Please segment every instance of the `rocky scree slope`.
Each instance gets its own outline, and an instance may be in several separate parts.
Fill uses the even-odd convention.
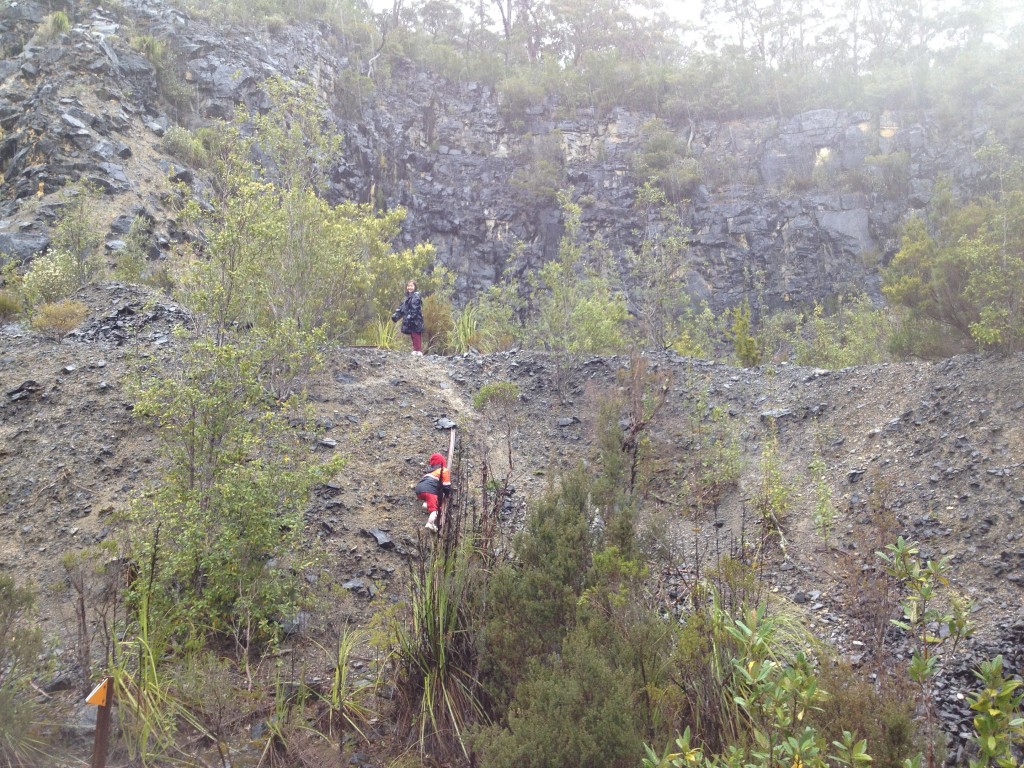
[[[1023,357],[958,357],[939,363],[907,363],[829,371],[786,366],[743,369],[668,355],[648,357],[649,372],[668,377],[668,401],[649,430],[652,482],[642,521],[648,547],[667,553],[666,566],[651,581],[668,613],[677,609],[694,578],[719,556],[762,537],[751,502],[760,484],[763,446],[775,432],[782,475],[791,490],[791,508],[784,519],[785,549],[772,540],[759,556],[770,589],[805,609],[815,630],[868,674],[877,674],[881,660],[908,654],[905,636],[889,626],[869,588],[880,567],[874,552],[901,535],[918,540],[926,557],[950,556],[953,586],[974,599],[977,635],[939,678],[937,695],[949,733],[970,732],[961,694],[974,683],[969,670],[984,658],[1003,652],[1011,674],[1024,670],[1024,613],[1021,609],[1024,551],[1024,444],[1021,433]],[[409,491],[430,452],[447,448],[446,422],[458,424],[464,495],[478,497],[483,452],[501,457],[505,448],[470,405],[476,392],[487,382],[513,381],[523,393],[516,407],[512,489],[502,512],[506,536],[520,526],[529,500],[541,495],[560,470],[594,458],[593,415],[599,393],[617,390],[630,361],[620,357],[588,359],[565,377],[545,354],[518,351],[482,356],[416,358],[406,352],[337,347],[328,350],[326,368],[309,381],[316,422],[305,432],[312,451],[343,452],[348,463],[340,475],[317,489],[306,513],[306,532],[325,554],[324,567],[307,578],[349,593],[342,619],[360,622],[406,594],[407,565],[424,552],[423,518]],[[60,556],[117,536],[116,513],[160,475],[156,437],[134,418],[123,388],[130,358],[144,356],[172,365],[179,354],[173,327],[191,320],[176,304],[114,282],[86,287],[77,296],[91,308],[84,326],[59,342],[12,324],[0,329],[0,569],[40,588],[42,626],[58,643],[64,670],[73,668],[72,621]],[[725,410],[739,440],[742,474],[714,511],[694,515],[683,493],[681,472],[695,452],[693,417],[716,407]],[[826,465],[825,477],[839,515],[828,543],[814,532],[815,489],[807,466],[818,456]],[[321,627],[325,617],[303,616],[290,631]]]
[[[644,146],[651,114],[580,109],[569,116],[549,101],[512,116],[501,108],[500,94],[482,82],[450,82],[400,59],[392,62],[389,78],[376,73],[372,96],[354,86],[368,75],[365,52],[324,24],[236,28],[192,18],[163,0],[124,0],[115,11],[79,4],[70,30],[49,41],[38,34],[50,6],[38,0],[23,0],[0,9],[0,253],[23,262],[45,248],[61,202],[53,196],[69,182],[83,178],[106,195],[107,249],[118,250],[133,216],[145,216],[154,224],[150,258],[164,257],[185,236],[178,226],[168,179],[204,193],[203,171],[167,154],[160,137],[173,124],[195,129],[214,119],[230,119],[237,106],[265,110],[270,104],[260,85],[271,74],[311,82],[330,106],[345,147],[331,172],[328,197],[409,210],[400,245],[433,242],[443,263],[455,272],[462,299],[510,273],[523,274],[556,254],[565,227],[553,196],[521,182],[536,176],[530,159],[538,144],[552,147],[559,161],[556,182],[590,201],[582,214],[585,233],[601,237],[623,263],[647,233],[664,232],[667,222],[636,207],[635,159]],[[973,155],[989,133],[983,103],[957,129],[939,125],[932,114],[850,112],[822,109],[788,117],[726,122],[699,120],[668,127],[699,169],[699,180],[676,208],[688,245],[683,272],[689,292],[718,310],[748,299],[755,310],[804,305],[831,296],[865,291],[878,297],[877,268],[895,252],[900,221],[929,202],[936,177],[946,174],[960,191],[985,180]],[[164,45],[167,55],[160,71],[129,43],[147,34]]]

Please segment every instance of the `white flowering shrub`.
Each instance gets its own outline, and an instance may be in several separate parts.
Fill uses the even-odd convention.
[[[24,276],[20,287],[27,303],[32,306],[48,302],[54,302],[67,297],[80,286],[78,266],[75,257],[69,252],[58,248],[58,250],[50,250],[35,259]]]

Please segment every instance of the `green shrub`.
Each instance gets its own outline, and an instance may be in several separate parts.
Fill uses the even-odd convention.
[[[862,673],[845,664],[832,662],[820,665],[818,672],[819,685],[831,694],[808,712],[808,722],[823,733],[830,741],[840,739],[844,730],[866,739],[876,768],[903,768],[905,760],[920,752],[923,744],[914,717],[913,698],[911,692],[887,678],[875,683],[865,679]]]
[[[226,192],[223,201],[200,214],[198,202],[190,200],[190,209],[209,240],[204,259],[187,261],[180,277],[181,299],[193,309],[209,316],[220,334],[240,323],[266,329],[289,319],[303,329],[324,328],[334,338],[369,337],[378,318],[389,316],[397,301],[396,292],[413,275],[425,296],[445,290],[445,271],[434,268],[435,250],[423,244],[396,253],[391,247],[406,213],[401,208],[378,214],[369,206],[352,203],[329,204],[318,192],[339,149],[340,138],[326,121],[312,90],[272,78],[264,83],[274,107],[264,114],[247,115],[253,130],[244,137],[238,127],[243,120],[223,126],[219,140],[203,142],[212,156],[216,187]],[[265,168],[255,166],[254,156],[266,157]]]
[[[542,79],[537,77],[532,72],[525,72],[507,77],[498,83],[497,90],[507,120],[511,123],[522,122],[526,120],[530,111],[543,106],[546,97],[546,93]]]
[[[192,342],[179,365],[169,372],[149,371],[131,385],[136,415],[156,425],[166,466],[146,495],[135,499],[128,517],[133,527],[134,557],[147,571],[135,583],[134,606],[146,605],[179,637],[214,635],[229,638],[241,649],[272,641],[280,635],[280,622],[293,614],[303,595],[302,564],[309,556],[301,550],[302,518],[311,486],[332,476],[344,462],[340,456],[320,461],[290,423],[305,419],[300,396],[282,402],[273,394],[274,380],[267,367],[289,361],[274,344],[259,338],[218,345],[204,341]],[[296,342],[290,354],[301,354],[303,346]]]
[[[99,193],[95,188],[85,183],[79,183],[63,189],[60,217],[52,236],[53,250],[65,252],[73,257],[75,288],[90,282],[102,272],[104,265],[99,249],[103,241],[105,226],[100,220],[98,201]]]
[[[1018,757],[1024,747],[1024,719],[1021,715],[1024,696],[1018,692],[1022,684],[1020,677],[1009,678],[1005,676],[1002,656],[998,655],[992,659],[981,663],[975,675],[982,685],[982,689],[969,697],[971,709],[976,713],[973,718],[974,740],[978,748],[979,758],[971,761],[971,766],[1012,766],[1018,763]]]
[[[414,574],[410,600],[411,621],[397,627],[395,658],[398,672],[396,687],[399,693],[402,719],[414,722],[421,754],[430,753],[449,760],[469,757],[467,738],[471,726],[486,721],[477,671],[476,619],[472,614],[473,605],[478,602],[478,568],[472,556],[472,546],[466,543],[454,549],[438,548]]]
[[[45,40],[52,40],[62,34],[68,32],[71,28],[70,19],[64,11],[54,11],[45,17],[40,28],[40,36]]]
[[[266,16],[265,22],[268,34],[277,35],[284,31],[287,26],[287,21],[283,16],[276,14]]]
[[[161,292],[167,296],[173,296],[178,288],[178,282],[172,270],[167,266],[161,265],[144,274],[144,284],[153,288]]]
[[[598,765],[610,768],[633,768],[643,748],[631,703],[633,688],[629,676],[607,659],[600,648],[589,641],[583,633],[569,633],[558,655],[533,660],[513,699],[506,727],[494,727],[481,733],[479,740],[483,768],[591,768]]]
[[[76,259],[68,250],[51,250],[35,258],[24,275],[21,286],[21,292],[29,306],[60,301],[70,295],[80,286]]]
[[[396,349],[399,331],[399,325],[386,318],[384,319],[379,319],[372,324],[366,332],[363,340],[370,345],[382,349],[387,350]]]
[[[14,290],[8,289],[0,289],[0,322],[7,322],[13,319],[19,315],[21,311],[21,301],[19,295]]]
[[[813,516],[816,531],[823,540],[829,541],[838,512],[832,499],[832,492],[825,476],[827,467],[822,457],[818,456],[811,463],[809,467],[814,484],[815,496],[815,506]]]
[[[481,387],[473,398],[473,407],[480,411],[493,408],[499,410],[510,407],[518,401],[520,394],[519,386],[513,382],[503,381],[487,383]]]
[[[38,715],[38,700],[32,687],[32,680],[38,669],[38,655],[42,649],[41,634],[29,619],[35,598],[29,589],[17,586],[11,576],[0,574],[0,761],[5,765],[18,766],[44,763],[44,745],[37,731]]]
[[[151,223],[146,217],[136,216],[131,223],[126,239],[124,248],[115,254],[115,262],[114,275],[116,279],[128,283],[141,284],[146,271],[147,254],[150,238]]]
[[[130,45],[145,56],[154,68],[159,92],[174,109],[184,111],[191,105],[192,92],[187,83],[178,76],[174,64],[174,56],[168,47],[165,41],[150,35],[140,35],[130,39]]]
[[[523,531],[515,538],[516,564],[503,564],[496,569],[488,585],[488,603],[490,607],[483,630],[483,652],[481,660],[481,679],[498,711],[503,711],[511,700],[516,687],[526,673],[529,658],[544,656],[557,650],[566,632],[573,624],[576,603],[584,588],[592,550],[590,491],[591,480],[581,466],[562,477],[560,489],[553,490],[532,509]]]
[[[537,312],[527,323],[528,333],[535,345],[558,354],[560,367],[570,366],[584,354],[614,354],[622,350],[626,343],[626,324],[628,313],[624,295],[614,289],[608,271],[609,249],[598,239],[584,240],[581,225],[582,207],[571,200],[569,193],[563,192],[558,195],[563,209],[566,231],[559,244],[559,257],[544,264],[531,280],[530,291]]]
[[[440,354],[448,352],[451,348],[451,341],[454,328],[453,309],[450,302],[444,297],[435,294],[424,297],[422,309],[424,321],[424,345],[427,350]]]
[[[468,304],[455,316],[451,333],[450,344],[453,352],[457,354],[464,354],[474,350],[479,351],[482,346],[482,339],[479,329],[478,311],[476,305]]]
[[[522,341],[523,329],[517,315],[517,310],[523,303],[518,294],[517,286],[509,282],[505,282],[491,286],[477,298],[473,305],[473,312],[476,323],[476,337],[479,342],[479,351],[484,353],[509,350]]]
[[[874,192],[894,200],[904,200],[910,192],[909,183],[911,176],[909,171],[910,161],[910,154],[904,150],[888,154],[867,156],[864,161],[865,172],[869,173]]]
[[[187,129],[177,126],[170,126],[165,133],[161,140],[162,145],[167,152],[183,161],[190,166],[201,168],[206,166],[209,161],[207,151],[200,138]]]
[[[658,118],[647,123],[643,128],[643,141],[640,151],[634,159],[634,171],[641,180],[656,185],[670,202],[677,203],[692,196],[701,182],[701,172],[697,159],[687,156],[686,146],[677,133],[671,130]]]
[[[761,344],[752,330],[751,313],[749,302],[745,299],[742,305],[734,308],[731,312],[731,323],[729,331],[729,337],[733,343],[736,358],[742,367],[753,367],[761,363],[762,357]]]
[[[773,423],[765,439],[761,456],[761,474],[760,483],[753,500],[754,507],[763,526],[763,533],[768,536],[778,536],[783,543],[783,522],[790,507],[793,490],[784,478],[779,451],[778,433]]]
[[[888,359],[893,335],[893,322],[891,310],[875,307],[869,297],[863,296],[837,299],[835,313],[828,315],[821,304],[816,304],[811,314],[798,320],[789,342],[793,349],[793,359],[797,364],[832,369],[883,362]]]
[[[537,205],[551,205],[556,204],[559,192],[564,186],[564,162],[560,133],[556,132],[542,136],[535,136],[524,139],[521,151],[516,158],[516,166],[509,183],[527,202]]]
[[[166,52],[166,47],[163,41],[150,35],[139,35],[130,39],[130,46],[147,58],[151,63],[155,63],[163,58]]]
[[[725,407],[708,407],[706,396],[702,396],[695,403],[690,416],[690,430],[691,450],[687,451],[687,459],[681,468],[685,476],[683,502],[689,505],[698,516],[702,516],[717,508],[724,493],[738,484],[743,466],[739,431]]]
[[[373,96],[375,85],[372,79],[351,68],[341,68],[335,76],[334,85],[334,105],[340,116],[350,119],[357,118]]]

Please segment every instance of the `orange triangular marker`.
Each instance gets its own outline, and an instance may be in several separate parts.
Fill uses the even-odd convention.
[[[87,697],[86,703],[102,707],[106,706],[108,702],[108,694],[110,678],[104,678],[92,691]]]

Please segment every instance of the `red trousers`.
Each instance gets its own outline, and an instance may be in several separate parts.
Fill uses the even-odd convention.
[[[439,499],[437,495],[425,492],[421,492],[417,494],[418,498],[426,502],[428,513],[437,512],[439,509]]]

